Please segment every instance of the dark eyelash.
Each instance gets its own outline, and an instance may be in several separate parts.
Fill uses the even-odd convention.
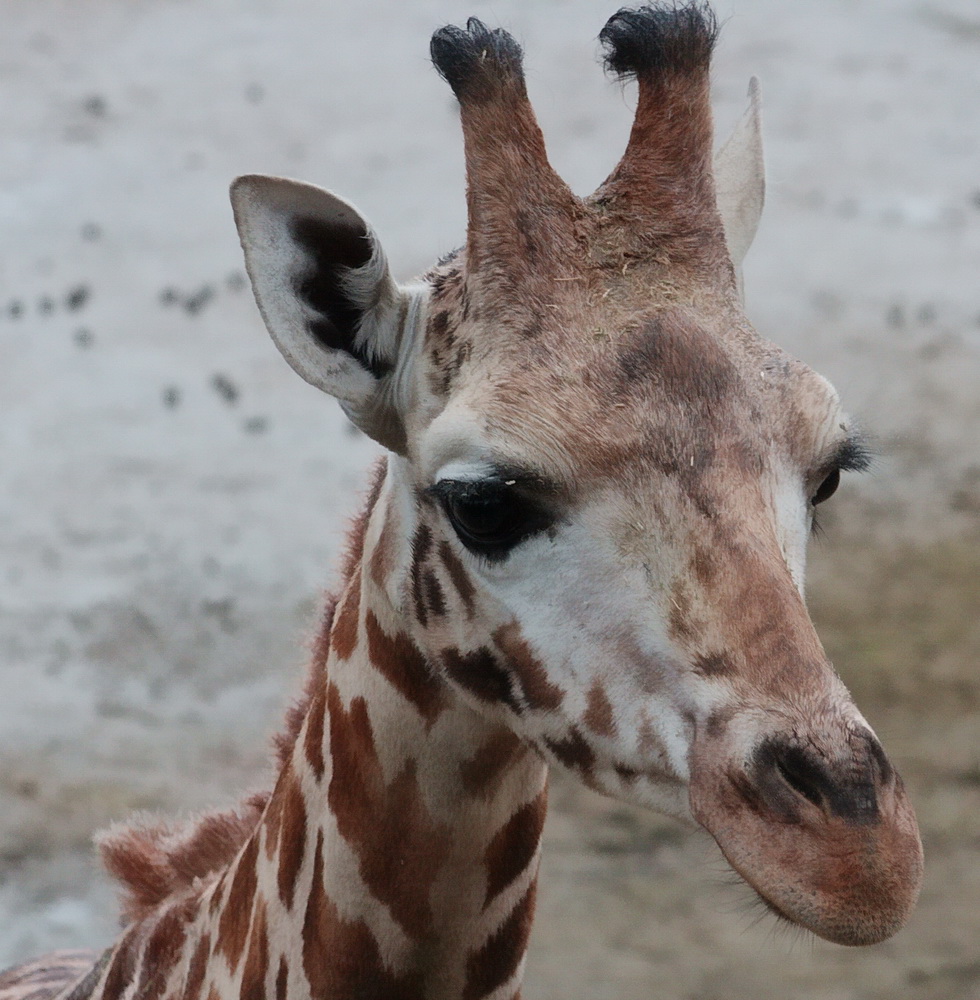
[[[871,468],[875,456],[868,437],[861,432],[854,432],[841,444],[830,465],[842,471],[864,472]]]

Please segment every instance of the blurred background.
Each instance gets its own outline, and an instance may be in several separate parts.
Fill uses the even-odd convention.
[[[231,801],[266,781],[267,739],[297,686],[313,621],[375,447],[347,426],[336,405],[293,375],[267,338],[247,287],[226,193],[235,174],[263,171],[311,180],[352,199],[376,225],[398,276],[409,277],[461,242],[464,229],[462,149],[453,97],[427,61],[431,30],[472,15],[509,27],[526,46],[528,82],[555,164],[578,193],[591,192],[619,158],[630,126],[634,92],[602,77],[595,38],[616,3],[566,0],[5,0],[0,48],[0,471],[0,966],[52,947],[104,946],[115,932],[114,895],[89,846],[93,832],[142,808],[180,814]],[[712,842],[675,824],[555,782],[526,1000],[621,997],[967,1000],[980,997],[980,273],[980,8],[971,0],[718,0],[724,26],[714,68],[717,129],[724,136],[743,109],[749,75],[762,78],[768,170],[767,211],[746,267],[747,311],[761,332],[828,375],[877,444],[875,471],[845,481],[812,548],[809,597],[830,655],[911,786],[927,849],[926,885],[915,918],[894,940],[869,949],[847,950],[776,929],[728,875]]]

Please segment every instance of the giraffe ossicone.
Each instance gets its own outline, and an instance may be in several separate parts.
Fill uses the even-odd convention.
[[[549,766],[564,769],[600,792],[700,823],[768,907],[789,921],[843,945],[879,942],[903,926],[917,898],[923,863],[916,822],[901,780],[825,656],[803,602],[804,557],[815,506],[835,491],[841,472],[865,464],[860,442],[829,383],[755,334],[742,312],[737,271],[757,224],[764,196],[757,84],[746,116],[713,162],[708,72],[716,24],[706,4],[659,4],[614,15],[601,35],[612,71],[638,79],[639,100],[626,154],[594,195],[578,198],[552,169],[524,85],[521,50],[508,34],[474,21],[435,32],[432,59],[459,99],[466,158],[468,223],[465,246],[408,287],[394,282],[377,235],[356,209],[337,196],[297,181],[243,176],[231,195],[256,300],[276,345],[300,376],[338,399],[353,422],[389,450],[353,535],[338,597],[325,614],[306,691],[279,738],[279,774],[273,791],[182,828],[144,823],[108,831],[102,856],[126,889],[123,936],[99,959],[64,954],[0,975],[0,999],[195,1000],[501,999],[518,996],[532,917]]]

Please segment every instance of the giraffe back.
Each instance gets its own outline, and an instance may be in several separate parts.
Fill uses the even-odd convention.
[[[60,950],[12,967],[0,973],[0,1000],[54,1000],[59,997],[65,1000],[87,1000],[98,980],[105,955],[89,950]]]

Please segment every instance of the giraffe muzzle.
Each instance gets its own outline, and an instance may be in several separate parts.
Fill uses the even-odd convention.
[[[923,866],[922,848],[914,813],[901,780],[874,735],[865,728],[844,725],[833,739],[826,732],[806,738],[796,728],[791,735],[772,734],[759,740],[750,754],[718,753],[720,747],[694,744],[690,797],[694,818],[712,834],[730,864],[776,914],[828,940],[845,945],[873,944],[891,936],[905,924],[919,895]]]

